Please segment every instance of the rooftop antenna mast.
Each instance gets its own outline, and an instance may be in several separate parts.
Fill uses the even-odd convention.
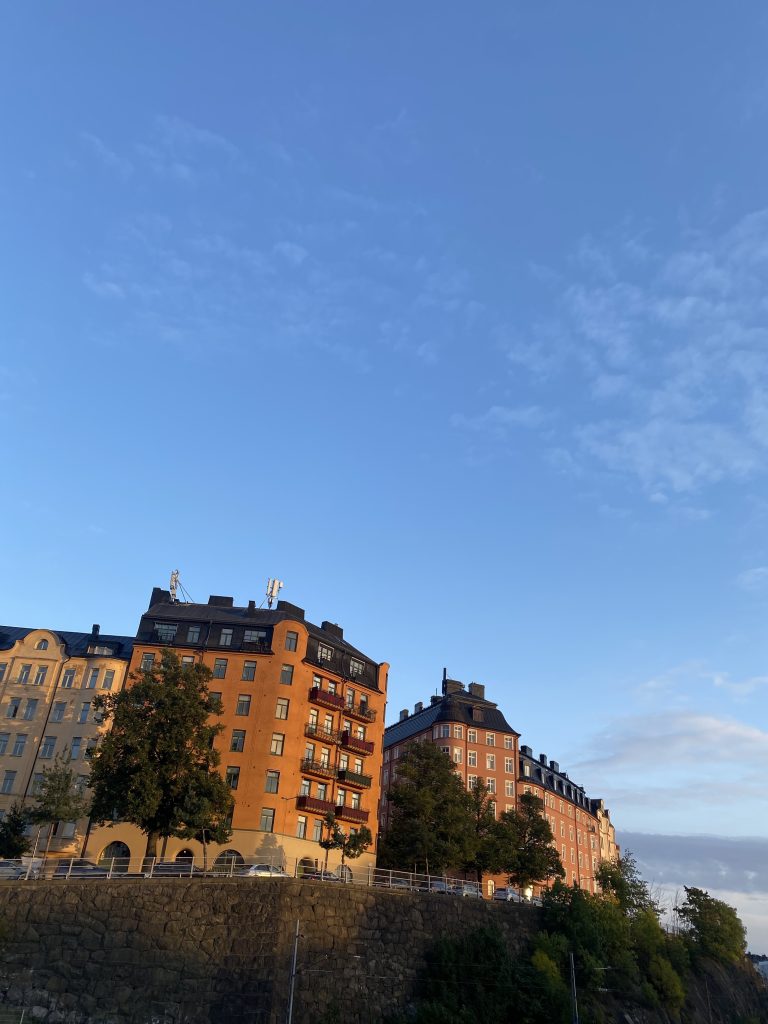
[[[171,603],[176,603],[177,599],[177,590],[179,583],[179,570],[176,569],[171,572],[169,588],[170,592],[170,597]]]
[[[277,600],[280,591],[283,587],[283,582],[277,579],[269,578],[267,584],[266,596],[268,608],[272,608],[273,602]]]

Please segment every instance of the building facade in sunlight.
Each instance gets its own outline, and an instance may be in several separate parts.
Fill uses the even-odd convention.
[[[209,690],[220,697],[223,713],[217,721],[225,727],[214,741],[221,757],[221,768],[235,799],[231,840],[226,846],[209,848],[211,858],[263,860],[292,869],[314,870],[325,856],[319,844],[324,816],[332,811],[346,833],[368,825],[374,842],[356,864],[364,868],[375,864],[379,792],[388,664],[375,662],[348,642],[340,626],[324,620],[319,627],[306,620],[304,610],[286,601],[278,601],[275,609],[257,608],[253,600],[243,607],[235,606],[232,597],[211,596],[205,605],[172,600],[170,592],[155,587],[135,638],[130,672],[158,665],[164,650],[173,650],[184,664],[203,663],[213,672]],[[86,852],[93,860],[107,853],[136,859],[143,856],[147,839],[136,827],[122,823],[91,829]],[[195,842],[171,838],[164,845],[163,859],[192,855],[201,863],[203,849]],[[340,856],[333,850],[328,865],[335,868]]]
[[[618,854],[613,826],[603,801],[590,799],[559,765],[542,754],[537,759],[529,746],[519,744],[520,734],[512,727],[496,704],[486,699],[484,686],[475,682],[466,687],[460,681],[443,678],[441,694],[432,696],[428,705],[417,703],[411,715],[407,709],[400,712],[399,720],[385,730],[382,772],[382,797],[379,809],[379,826],[385,832],[392,812],[386,794],[396,777],[397,763],[410,743],[425,740],[437,745],[453,760],[454,769],[469,790],[478,777],[485,781],[493,798],[495,815],[517,808],[521,796],[529,792],[543,801],[543,813],[549,822],[568,884],[576,884],[592,892],[596,891],[595,873],[602,860],[614,860]],[[491,876],[487,880],[488,891],[507,882],[504,876]]]
[[[25,807],[32,805],[45,768],[51,766],[59,756],[68,760],[83,789],[87,788],[89,773],[89,755],[104,728],[94,710],[94,699],[99,693],[116,692],[123,687],[133,645],[133,637],[101,634],[99,626],[95,624],[90,633],[0,626],[0,814],[4,815],[15,801]],[[72,856],[79,855],[87,829],[87,821],[54,823],[50,840],[50,853]],[[38,840],[43,849],[49,842],[46,828]]]

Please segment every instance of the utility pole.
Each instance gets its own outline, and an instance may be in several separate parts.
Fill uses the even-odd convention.
[[[576,989],[576,980],[574,958],[573,952],[569,952],[570,966],[571,990],[572,1012],[572,1024],[579,1024],[579,1019]]]
[[[289,999],[286,1020],[286,1024],[292,1024],[295,982],[297,970],[297,959],[299,938],[300,920],[297,919],[296,924],[293,948],[289,987]]]

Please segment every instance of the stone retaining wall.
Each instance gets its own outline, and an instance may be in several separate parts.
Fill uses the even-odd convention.
[[[501,927],[515,948],[538,922],[535,908],[434,894],[397,893],[331,884],[288,880],[233,879],[145,881],[141,880],[0,883],[0,911],[6,938],[0,953],[0,1007],[26,1007],[25,1019],[59,1024],[204,1024],[284,1024],[286,1015],[296,921],[300,920],[293,1024],[373,1024],[406,1004],[426,950],[439,936],[451,936],[493,922]]]

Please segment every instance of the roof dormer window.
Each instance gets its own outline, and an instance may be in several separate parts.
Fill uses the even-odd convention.
[[[36,650],[47,650],[49,646],[49,643],[47,639],[41,639],[36,645]]]

